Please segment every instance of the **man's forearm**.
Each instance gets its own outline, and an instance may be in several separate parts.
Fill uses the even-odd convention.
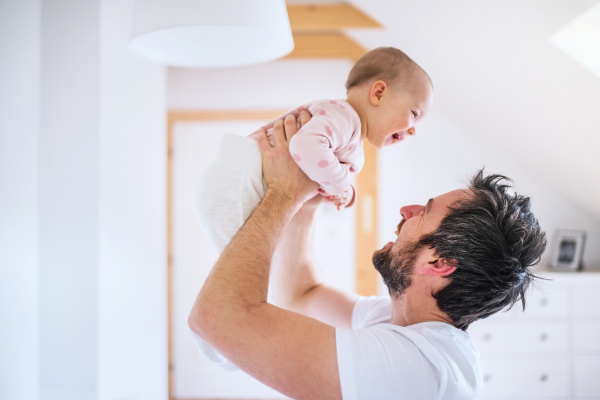
[[[273,258],[271,273],[271,291],[275,304],[290,310],[301,312],[295,305],[304,295],[322,282],[322,275],[313,253],[313,238],[315,226],[315,216],[316,206],[308,211],[303,208],[311,205],[305,205],[294,217],[288,226],[278,246]]]
[[[311,317],[330,325],[341,328],[351,328],[351,320],[354,304],[358,298],[356,294],[332,287],[323,283],[321,271],[314,256],[313,249],[313,237],[315,226],[315,212],[320,199],[316,198],[305,204],[301,210],[296,214],[288,226],[278,246],[273,259],[271,275],[271,291],[275,304],[286,309]]]
[[[196,326],[200,331],[204,328],[198,324],[220,325],[239,318],[239,314],[244,309],[267,301],[268,286],[270,266],[274,250],[286,226],[293,216],[296,205],[294,200],[286,196],[268,190],[264,198],[244,225],[234,237],[214,266],[196,300],[190,316],[190,326]]]

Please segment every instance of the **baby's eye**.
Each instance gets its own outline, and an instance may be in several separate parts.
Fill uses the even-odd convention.
[[[415,119],[416,117],[417,119],[417,113],[413,111],[412,112],[412,113]]]

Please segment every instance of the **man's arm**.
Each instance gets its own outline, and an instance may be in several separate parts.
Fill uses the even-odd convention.
[[[267,186],[265,197],[219,258],[208,277],[195,302],[188,320],[190,328],[237,366],[265,384],[295,399],[342,399],[337,360],[335,328],[311,318],[267,304],[267,295],[270,269],[273,253],[287,225],[304,200],[318,185],[310,180],[291,158],[286,137],[283,131],[283,124],[280,120],[275,126],[275,147],[271,148],[264,132],[260,135],[258,142],[263,158],[264,173]]]
[[[354,293],[332,287],[323,283],[322,276],[313,253],[313,237],[315,225],[315,215],[318,208],[323,201],[323,196],[318,196],[305,203],[295,215],[288,226],[278,246],[273,259],[270,288],[275,304],[289,310],[300,313],[339,328],[351,328],[352,313],[355,304],[359,296]]]

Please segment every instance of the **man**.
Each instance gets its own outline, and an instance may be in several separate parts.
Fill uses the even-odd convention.
[[[528,268],[538,262],[546,243],[544,234],[530,211],[528,198],[508,194],[500,176],[483,177],[481,171],[474,179],[469,189],[450,192],[431,199],[426,204],[402,207],[397,240],[375,253],[373,261],[389,289],[391,300],[379,297],[364,298],[323,285],[311,252],[314,215],[320,201],[318,197],[303,203],[318,187],[299,168],[288,153],[288,141],[297,131],[295,118],[289,117],[275,125],[275,146],[271,146],[264,134],[257,141],[263,158],[267,191],[261,203],[219,258],[198,296],[189,318],[189,327],[238,367],[265,384],[294,399],[471,399],[477,395],[482,386],[478,355],[466,330],[471,322],[490,315],[525,298],[525,291],[534,277]],[[275,300],[282,308],[266,303],[270,277]],[[300,116],[302,125],[311,118],[307,112]]]

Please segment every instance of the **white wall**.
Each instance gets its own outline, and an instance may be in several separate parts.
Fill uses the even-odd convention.
[[[60,399],[167,399],[167,360],[165,220],[166,77],[164,68],[130,56],[126,49],[133,1],[97,0],[21,1],[0,1],[0,117],[0,321],[0,400]]]
[[[40,317],[39,321],[40,365],[40,393],[42,399],[94,399],[97,391],[97,289],[98,259],[98,144],[100,49],[99,21],[100,1],[59,0],[42,2],[41,38],[41,120],[39,150],[39,229]]]
[[[129,27],[134,0],[103,0],[101,10],[101,46],[99,222],[98,325],[98,400],[143,400],[168,399],[167,317],[166,294],[166,68],[134,56],[128,52]]]
[[[344,85],[347,76],[353,64],[346,60],[283,60],[266,64],[244,67],[220,69],[197,69],[169,68],[168,79],[168,109],[184,110],[189,109],[254,109],[287,110],[311,100],[334,98],[345,98],[346,91]]]
[[[572,204],[585,209],[598,220],[600,216],[600,161],[596,151],[600,146],[600,95],[600,79],[580,65],[552,44],[549,39],[557,31],[599,1],[595,0],[549,1],[543,0],[513,1],[440,0],[422,1],[400,0],[351,0],[353,4],[380,22],[384,29],[354,29],[349,34],[367,48],[393,46],[404,50],[431,75],[436,89],[436,104],[471,134],[484,137],[496,147],[502,148],[538,179]]]
[[[549,246],[552,245],[554,232],[558,229],[579,229],[586,230],[588,234],[584,262],[590,268],[600,268],[600,222],[593,216],[567,200],[536,178],[516,160],[482,137],[466,130],[444,112],[438,108],[421,124],[417,125],[417,134],[404,142],[382,151],[379,160],[379,206],[381,210],[379,224],[379,240],[382,245],[396,237],[393,234],[400,219],[399,210],[401,206],[412,204],[425,204],[429,198],[459,188],[466,187],[471,176],[481,168],[485,166],[486,173],[497,173],[513,178],[516,192],[532,198],[532,210],[549,237]],[[546,269],[548,252],[547,252],[539,267]]]
[[[38,236],[38,158],[40,82],[39,75],[41,2],[37,0],[0,1],[0,53],[2,57],[0,64],[0,382],[0,400],[25,400],[38,398]]]

